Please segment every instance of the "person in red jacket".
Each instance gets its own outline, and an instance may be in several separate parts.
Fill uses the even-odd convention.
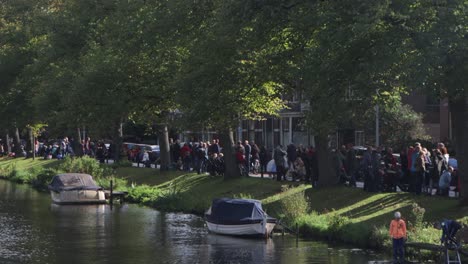
[[[404,243],[407,237],[406,223],[405,222],[401,217],[401,213],[399,212],[395,212],[394,217],[395,218],[391,221],[390,226],[389,233],[392,239],[393,245],[393,256],[394,262],[392,263],[405,263],[404,256]]]
[[[192,150],[188,144],[186,142],[182,148],[181,147],[180,154],[183,161],[183,167],[184,171],[190,171],[191,155]]]

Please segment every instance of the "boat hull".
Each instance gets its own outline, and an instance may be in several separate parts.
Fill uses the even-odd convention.
[[[238,236],[269,236],[272,232],[276,224],[274,223],[266,223],[265,226],[263,222],[257,223],[246,224],[232,225],[227,225],[217,224],[206,221],[207,226],[209,231],[213,233],[225,235]]]
[[[60,204],[99,204],[106,203],[105,195],[104,191],[100,190],[71,190],[67,191],[61,191],[59,192],[51,191],[51,196],[53,203]]]

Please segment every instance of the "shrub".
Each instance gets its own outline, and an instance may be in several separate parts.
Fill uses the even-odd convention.
[[[74,158],[67,156],[59,167],[62,170],[68,173],[84,173],[92,175],[96,179],[103,177],[111,176],[113,172],[111,168],[102,166],[93,158],[86,156],[78,158]]]
[[[44,169],[39,172],[37,172],[36,176],[32,183],[35,187],[40,188],[46,188],[47,185],[51,182],[53,177],[59,173],[56,170],[48,168],[49,169]]]
[[[291,224],[299,217],[308,213],[309,209],[309,202],[307,197],[306,197],[304,192],[301,192],[289,195],[280,200],[280,207],[284,217],[285,222]]]
[[[369,241],[369,246],[373,247],[374,248],[388,248],[392,247],[391,242],[389,235],[388,227],[386,226],[380,226],[378,227],[374,226],[371,232],[370,238]]]
[[[127,186],[127,182],[125,179],[112,177],[101,177],[95,179],[97,185],[105,189],[110,190],[110,183],[111,179],[113,182],[113,190],[116,191],[125,191],[128,189]]]
[[[412,205],[411,216],[414,222],[412,225],[412,228],[418,230],[423,228],[424,224],[423,220],[424,220],[425,209],[421,207],[416,203],[413,203]]]
[[[128,197],[130,201],[140,203],[146,204],[150,204],[154,203],[157,199],[157,198],[161,196],[161,192],[158,188],[146,185],[141,185],[139,186],[133,186],[135,187],[129,189],[128,192]]]
[[[333,212],[328,215],[328,232],[329,238],[338,238],[342,232],[343,228],[349,224],[350,224],[350,222],[349,218],[345,216],[341,216],[341,215],[334,212]]]
[[[30,172],[32,171],[26,170],[14,169],[14,170],[11,175],[11,180],[18,183],[32,183],[32,182],[35,178],[35,176]]]
[[[313,236],[326,237],[328,232],[328,220],[325,215],[321,215],[314,211],[310,212],[312,213],[302,215],[295,219],[295,224],[297,224],[301,233],[309,236]]]
[[[1,166],[0,169],[0,177],[5,178],[11,178],[15,175],[16,171],[16,161],[5,166]]]

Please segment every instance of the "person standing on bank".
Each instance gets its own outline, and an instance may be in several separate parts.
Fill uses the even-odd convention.
[[[405,221],[401,218],[401,213],[399,212],[395,212],[394,217],[390,224],[390,228],[389,233],[392,239],[393,245],[393,263],[405,263],[404,256],[404,244],[407,237],[407,233]]]
[[[274,153],[273,157],[274,161],[276,167],[277,181],[281,181],[282,178],[285,178],[285,168],[284,164],[285,162],[284,157],[286,154],[286,152],[282,149],[282,145],[278,145],[275,150]]]
[[[251,165],[251,155],[252,149],[250,145],[248,140],[245,140],[243,146],[244,146],[245,164],[246,172],[246,176],[249,176]]]

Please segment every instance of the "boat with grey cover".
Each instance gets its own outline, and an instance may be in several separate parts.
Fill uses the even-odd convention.
[[[65,173],[54,176],[51,182],[48,186],[51,196],[53,202],[57,204],[99,204],[106,203],[105,195],[104,191],[101,187],[97,186],[91,175],[78,173]]]

